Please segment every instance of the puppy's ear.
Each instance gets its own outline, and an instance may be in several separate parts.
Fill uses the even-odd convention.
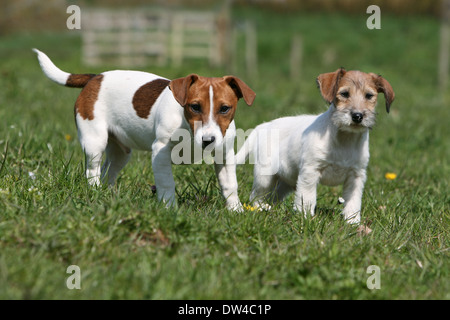
[[[191,74],[187,76],[182,78],[175,79],[170,82],[169,87],[172,92],[174,96],[174,97],[179,104],[184,107],[186,105],[187,101],[187,94],[189,89],[192,85],[198,78],[198,74]]]
[[[328,103],[332,103],[335,99],[336,94],[338,89],[338,85],[341,78],[345,75],[346,71],[343,67],[334,72],[321,74],[316,79],[317,84],[322,96]]]
[[[394,100],[395,98],[395,94],[392,87],[387,80],[386,80],[380,75],[376,75],[378,74],[371,73],[372,78],[377,89],[378,94],[379,93],[383,93],[385,97],[386,105],[386,109],[387,113],[389,113],[391,104]]]
[[[229,85],[233,90],[238,98],[238,99],[243,98],[247,105],[252,105],[256,96],[255,92],[243,82],[243,81],[236,77],[232,76],[224,76],[223,78]]]

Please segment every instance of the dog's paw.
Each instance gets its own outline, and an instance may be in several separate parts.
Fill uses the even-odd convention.
[[[306,210],[302,205],[294,204],[293,209],[294,213],[303,213],[304,217],[306,218],[310,217],[314,217],[315,213],[315,209],[313,208],[309,209],[311,210]]]
[[[344,214],[345,221],[350,224],[353,225],[359,225],[360,223],[361,217],[360,219],[360,214],[359,212],[351,215]]]
[[[267,203],[259,203],[261,204],[256,204],[256,207],[258,211],[268,211],[272,209],[272,206]]]
[[[227,209],[231,211],[233,211],[239,213],[244,212],[244,208],[240,202],[236,203],[233,203],[227,204]]]

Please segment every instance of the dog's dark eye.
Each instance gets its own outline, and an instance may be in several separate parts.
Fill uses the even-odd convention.
[[[201,106],[199,104],[195,103],[190,105],[190,109],[195,113],[200,113],[201,111]]]
[[[349,94],[350,95],[348,91],[344,91],[340,93],[341,96],[345,98],[349,98]]]
[[[225,114],[229,112],[228,111],[232,108],[230,106],[224,105],[223,107],[222,105],[219,111],[221,114]]]
[[[366,93],[365,98],[368,100],[372,99],[372,98],[374,95],[370,93]]]

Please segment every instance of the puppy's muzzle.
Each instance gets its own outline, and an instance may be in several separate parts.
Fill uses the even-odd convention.
[[[206,138],[204,137],[202,140],[202,147],[205,148],[209,145],[215,141],[215,136],[210,136],[212,137]]]
[[[356,113],[352,113],[352,119],[354,123],[358,124],[362,122],[363,118],[363,114],[358,112],[354,112]]]

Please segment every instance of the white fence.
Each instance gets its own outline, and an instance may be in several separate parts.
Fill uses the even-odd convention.
[[[82,30],[83,52],[83,61],[89,65],[112,64],[120,66],[139,66],[153,64],[166,65],[170,59],[174,65],[181,65],[185,59],[196,58],[207,59],[211,65],[222,65],[225,61],[224,43],[228,26],[222,22],[220,15],[210,12],[175,12],[148,10],[138,10],[120,11],[104,9],[91,9],[83,12]]]

